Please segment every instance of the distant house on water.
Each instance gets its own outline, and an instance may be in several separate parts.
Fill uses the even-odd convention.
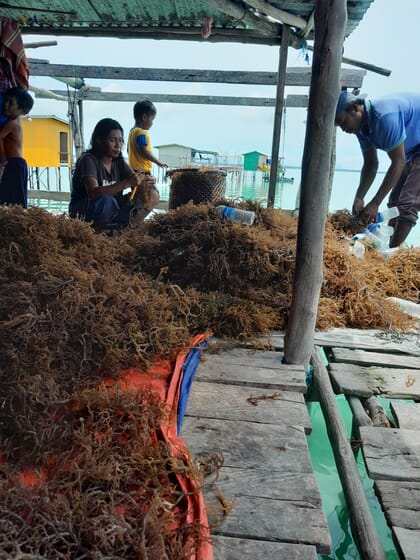
[[[29,187],[33,189],[43,189],[50,190],[51,182],[53,182],[53,190],[61,190],[61,168],[65,167],[68,172],[72,165],[70,124],[65,120],[50,114],[50,116],[31,116],[22,118],[23,140],[23,156],[26,160],[30,170]],[[55,169],[56,173],[50,176],[50,169]]]
[[[154,147],[159,150],[159,159],[168,164],[168,166],[173,168],[186,166],[187,165],[217,165],[218,161],[218,153],[214,151],[203,150],[178,144],[169,144],[156,146]]]

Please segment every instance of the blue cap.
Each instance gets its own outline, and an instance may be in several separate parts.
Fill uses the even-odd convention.
[[[346,109],[347,106],[353,102],[357,101],[358,99],[362,99],[366,97],[366,95],[364,94],[355,95],[345,90],[340,93],[336,109],[335,117],[337,117],[342,111]]]

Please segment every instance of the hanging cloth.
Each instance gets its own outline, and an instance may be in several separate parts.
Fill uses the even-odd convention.
[[[28,90],[29,84],[29,71],[20,28],[19,22],[10,18],[0,17],[0,93],[4,93],[5,90],[11,87],[21,87]]]

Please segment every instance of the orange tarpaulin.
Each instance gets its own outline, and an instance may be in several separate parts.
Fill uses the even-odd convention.
[[[170,456],[183,460],[187,465],[191,458],[189,452],[184,442],[177,433],[177,414],[183,375],[183,366],[191,349],[187,349],[178,353],[174,360],[158,360],[152,367],[145,371],[138,371],[133,368],[122,371],[118,379],[104,378],[104,384],[108,391],[127,392],[131,394],[141,394],[146,391],[151,391],[159,396],[170,410],[169,421],[164,422],[159,428],[157,438],[164,441],[170,452]],[[213,554],[210,539],[210,531],[203,497],[197,481],[192,477],[178,471],[175,475],[178,488],[185,497],[182,507],[183,515],[183,524],[200,526],[200,537],[196,545],[187,542],[188,550],[192,550],[189,560],[213,560]],[[48,474],[32,468],[28,468],[16,476],[26,488],[30,488],[35,491],[47,483]],[[209,337],[205,334],[199,334],[192,340],[192,349],[196,348]],[[172,529],[176,532],[176,526]],[[122,510],[118,513],[124,514]]]
[[[177,435],[177,414],[183,375],[182,368],[190,349],[178,353],[174,364],[169,360],[160,360],[145,372],[140,372],[134,369],[123,370],[121,377],[117,382],[119,390],[136,391],[142,391],[148,388],[159,394],[161,398],[172,410],[171,421],[162,427],[161,433],[165,441],[169,446],[172,452],[172,456],[184,456],[188,451],[184,441]],[[187,523],[197,522],[203,527],[208,527],[207,514],[202,493],[198,492],[193,480],[181,475],[177,475],[177,480],[181,489],[185,494],[189,503],[186,520]],[[210,539],[210,531],[202,537],[196,560],[213,560],[213,554]],[[208,338],[208,333],[195,336],[192,342],[192,347],[196,347]],[[109,387],[115,384],[114,380],[105,381]]]

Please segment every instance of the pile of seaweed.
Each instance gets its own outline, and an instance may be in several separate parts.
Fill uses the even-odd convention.
[[[94,233],[89,224],[62,216],[57,217],[39,208],[0,207],[0,432],[0,549],[7,557],[80,558],[106,557],[183,559],[201,542],[202,528],[184,521],[183,497],[174,480],[180,471],[200,485],[200,474],[189,456],[173,461],[166,445],[155,436],[169,415],[164,405],[151,393],[131,395],[107,388],[106,380],[116,383],[123,369],[133,367],[144,371],[159,358],[172,359],[178,351],[187,347],[195,334],[210,330],[219,336],[251,341],[274,329],[283,330],[287,326],[294,272],[297,220],[283,211],[261,208],[257,203],[245,202],[240,206],[256,211],[257,219],[253,227],[221,221],[213,207],[186,205],[146,221],[141,227],[124,231],[115,237]],[[317,321],[317,328],[350,327],[403,330],[412,328],[412,320],[387,299],[390,295],[418,303],[420,288],[420,249],[400,250],[386,260],[375,250],[367,250],[362,261],[350,253],[346,233],[346,214],[329,218],[325,233],[324,274]]]
[[[168,213],[156,216],[140,229],[127,231],[120,241],[130,246],[130,251],[121,251],[122,260],[130,269],[178,286],[182,289],[195,288],[200,294],[201,309],[206,313],[204,325],[220,335],[246,339],[270,329],[286,329],[291,300],[296,246],[297,219],[280,210],[264,209],[254,202],[243,202],[241,206],[257,212],[256,224],[251,227],[219,219],[213,207],[186,205]],[[377,250],[368,247],[364,259],[358,259],[351,252],[347,236],[361,229],[361,224],[356,223],[347,212],[339,212],[330,216],[326,226],[323,261],[324,273],[317,319],[317,329],[337,327],[376,328],[389,330],[408,329],[412,326],[412,320],[387,299],[392,296],[418,303],[420,290],[420,250],[416,248],[401,250],[386,260]]]
[[[194,293],[183,292],[130,271],[119,262],[118,248],[109,238],[95,234],[88,224],[55,216],[37,208],[1,207],[0,212],[0,253],[2,265],[0,285],[0,558],[97,558],[102,557],[167,559],[189,558],[205,536],[201,527],[185,519],[188,504],[175,479],[180,471],[200,486],[200,474],[188,453],[172,458],[167,445],[157,435],[170,414],[155,394],[128,394],[113,388],[124,368],[133,366],[143,371],[159,357],[169,359],[190,343],[191,326],[188,318],[194,304]]]

